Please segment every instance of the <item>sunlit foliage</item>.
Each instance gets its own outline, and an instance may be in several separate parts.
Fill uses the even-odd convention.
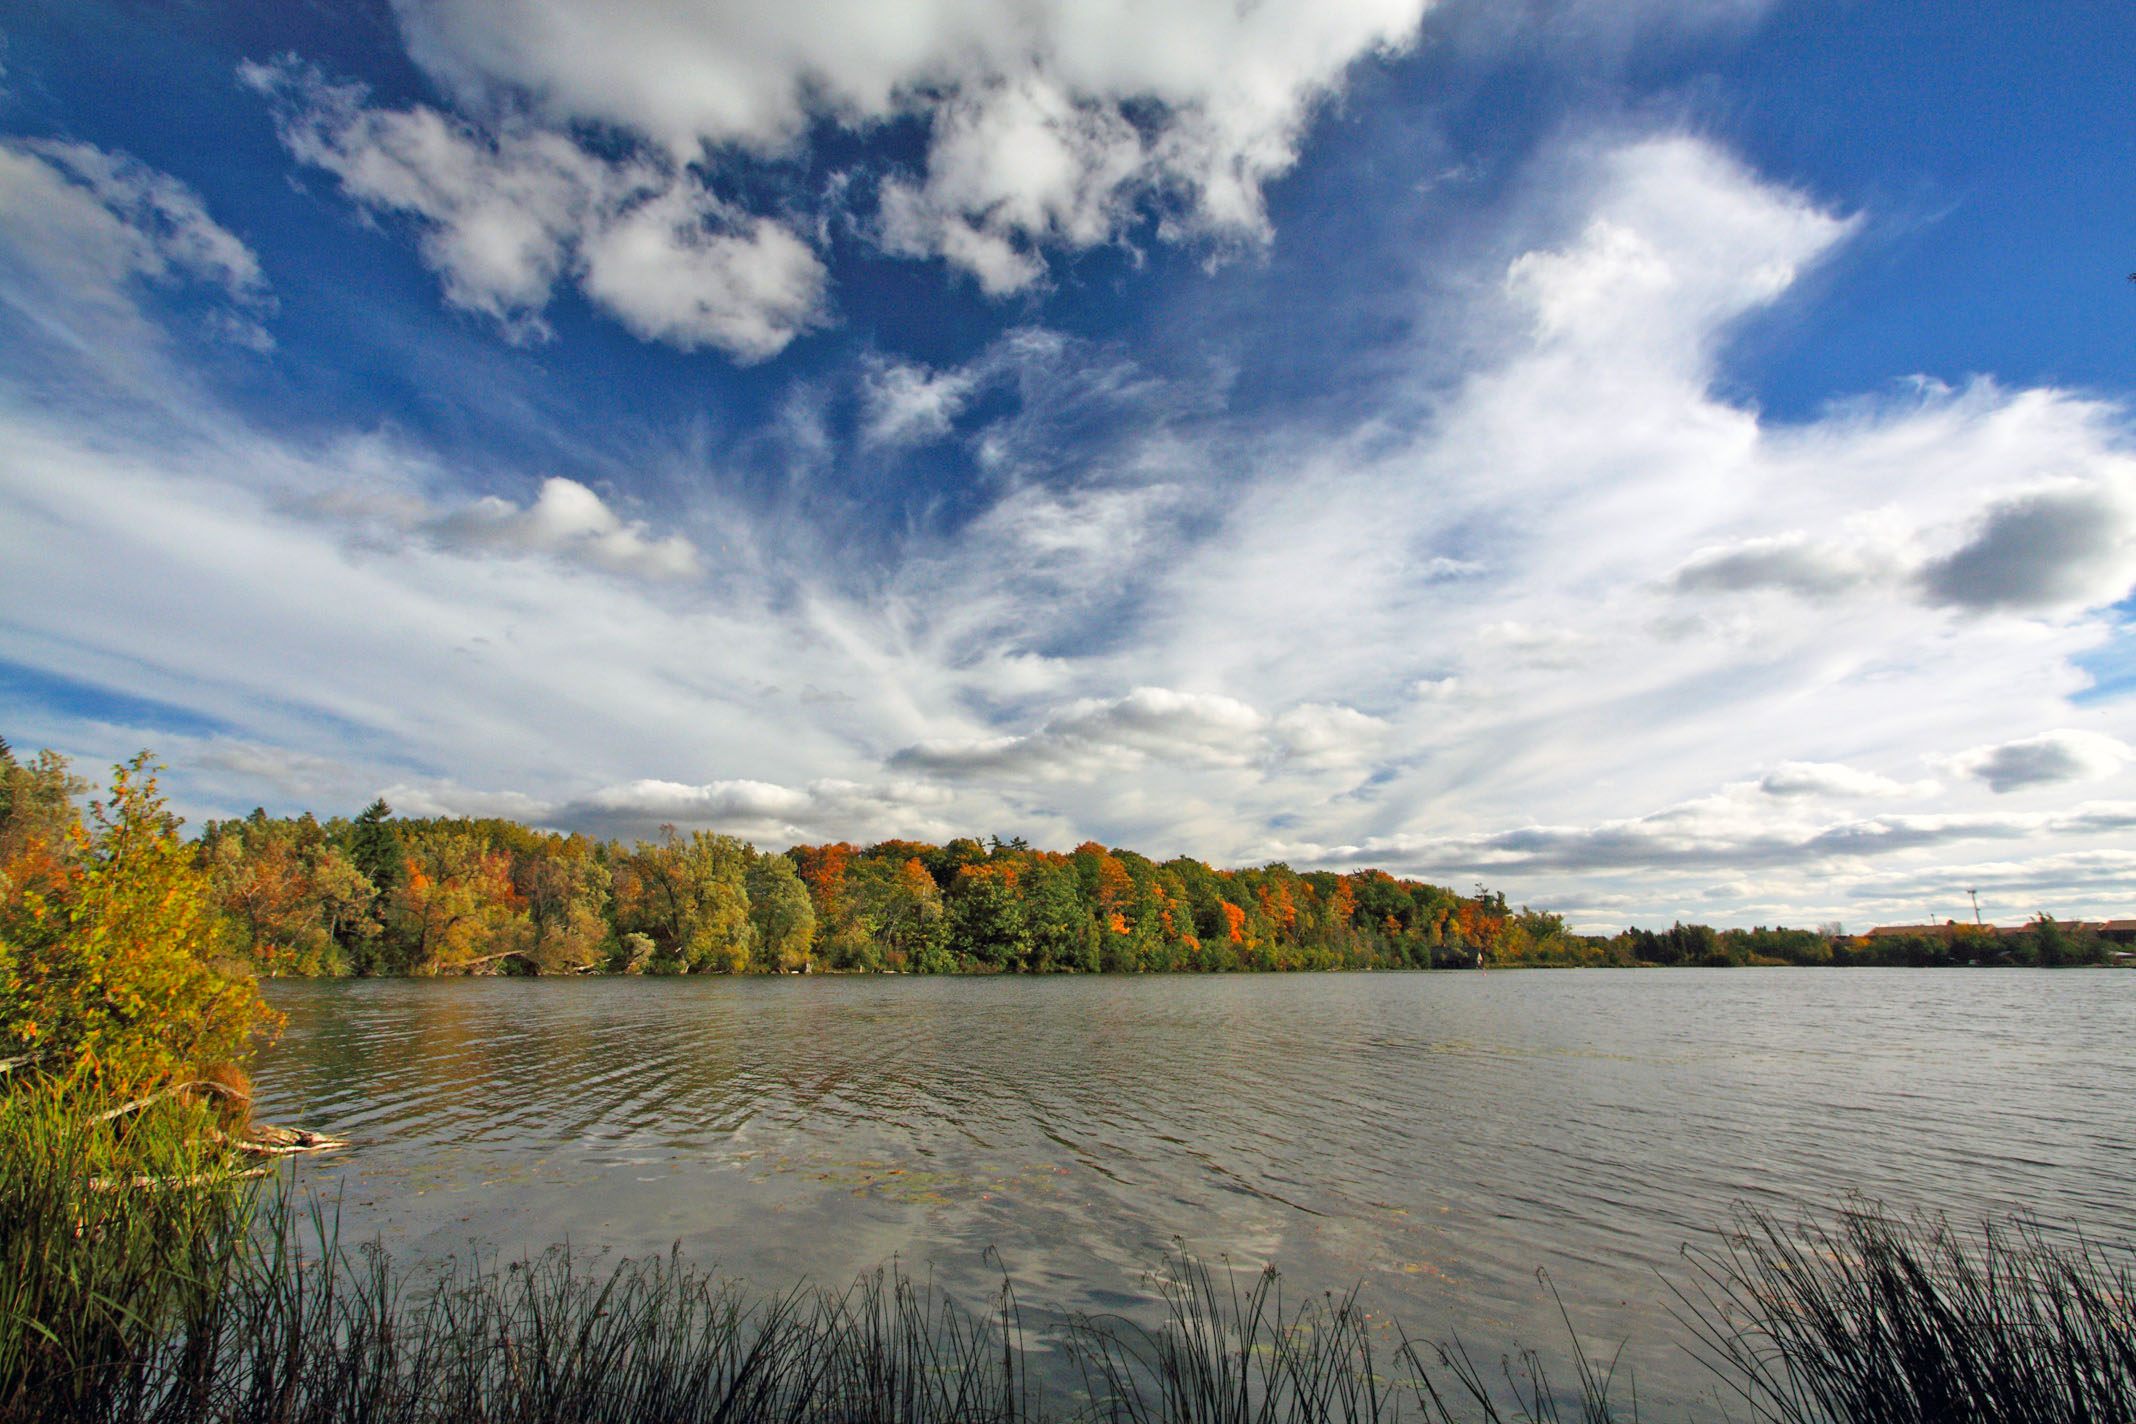
[[[0,1057],[53,1072],[86,1072],[118,1086],[165,1079],[191,1067],[238,1059],[269,1016],[250,976],[229,954],[228,921],[195,846],[185,843],[157,788],[154,767],[145,753],[113,771],[108,799],[90,804],[86,822],[71,815],[72,780],[49,754],[32,764],[27,798],[17,789],[0,842],[10,847],[0,929]],[[19,787],[18,766],[6,755],[9,782]],[[25,808],[31,824],[18,823],[16,809]]]
[[[1213,972],[1521,966],[1624,966],[2098,964],[2119,950],[2090,929],[2042,918],[2016,933],[1956,923],[1901,936],[1847,937],[1838,927],[1723,929],[1689,923],[1594,937],[1478,885],[1472,895],[1377,870],[1300,872],[1283,863],[1225,871],[1185,856],[1164,861],[1090,841],[1064,852],[1036,849],[1017,839],[833,843],[769,852],[731,835],[666,828],[657,839],[625,845],[488,818],[398,818],[381,799],[350,819],[250,817],[208,824],[198,843],[127,862],[154,876],[188,872],[192,903],[210,911],[170,927],[201,965],[226,953],[262,974],[644,973],[648,974],[834,972],[972,973]],[[84,785],[50,752],[20,764],[0,746],[0,884],[13,930],[0,953],[15,955],[41,921],[31,907],[69,903],[86,865],[79,849],[115,832],[80,828],[73,806]],[[136,788],[142,762],[119,782]]]

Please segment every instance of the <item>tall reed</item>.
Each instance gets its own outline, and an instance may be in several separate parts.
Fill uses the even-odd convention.
[[[0,1097],[0,1420],[99,1418],[143,1358],[221,1300],[244,1249],[253,1187],[217,1139],[220,1117],[213,1109],[172,1098],[111,1116],[109,1100],[77,1079],[17,1082]]]

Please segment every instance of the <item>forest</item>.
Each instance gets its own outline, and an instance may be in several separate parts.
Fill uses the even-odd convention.
[[[2052,931],[1994,943],[1951,933],[1871,942],[1824,930],[1683,925],[1598,937],[1569,933],[1561,916],[1519,907],[1479,886],[1473,895],[1375,870],[1218,869],[1184,856],[1163,861],[1091,841],[1064,852],[1034,849],[1019,839],[800,845],[775,853],[726,834],[666,828],[657,839],[627,844],[489,818],[401,818],[381,799],[351,817],[249,817],[209,822],[174,849],[194,874],[211,958],[258,975],[647,974],[811,972],[1056,973],[1208,972],[1556,965],[1915,964],[2096,961],[2098,947]],[[89,786],[50,750],[21,761],[0,741],[0,918],[23,926],[33,904],[62,907],[96,841],[84,831],[79,803]],[[115,774],[152,795],[154,768],[146,753]]]

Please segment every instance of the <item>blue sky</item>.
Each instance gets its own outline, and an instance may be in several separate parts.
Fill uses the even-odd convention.
[[[2123,80],[2136,14],[2104,3],[1908,6],[1825,0],[1458,0],[1060,5],[405,0],[375,7],[25,5],[0,12],[0,734],[99,766],[151,746],[187,814],[355,809],[380,792],[409,813],[491,813],[627,836],[673,822],[783,843],[998,833],[1243,862],[1394,869],[1568,911],[1576,924],[1885,922],[1964,913],[1969,887],[1992,916],[2123,914],[2136,865],[2136,457],[2136,123]]]

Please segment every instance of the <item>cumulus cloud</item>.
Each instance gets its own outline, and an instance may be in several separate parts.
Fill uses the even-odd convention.
[[[1914,512],[1913,528],[1892,528],[1889,513],[1870,537],[1812,539],[1800,531],[1747,538],[1699,550],[1679,567],[1669,582],[1676,592],[1690,595],[1778,590],[1823,603],[1876,590],[1903,588],[1927,604],[1975,613],[2063,614],[2117,602],[2136,582],[2136,507],[2124,493],[2126,458],[2095,451],[2093,475],[1983,502],[1962,543],[1940,556],[1924,558],[1917,550],[1936,541],[1942,520],[1927,508]]]
[[[275,102],[281,140],[298,160],[332,172],[348,196],[371,210],[404,214],[420,225],[423,260],[440,276],[448,303],[496,319],[514,337],[531,340],[548,334],[543,314],[558,283],[567,278],[639,337],[687,350],[710,345],[745,363],[767,359],[822,319],[826,274],[811,248],[780,223],[720,201],[684,167],[659,155],[600,157],[564,134],[518,122],[490,132],[420,105],[397,112],[368,107],[362,85],[335,85],[293,59],[242,66],[244,81]]]
[[[2112,775],[2135,755],[2125,743],[2097,732],[2063,729],[1996,745],[1973,748],[1952,760],[1956,771],[1985,783],[1999,795],[2032,787]]]
[[[493,817],[511,819],[535,826],[549,825],[553,804],[517,791],[468,788],[448,778],[423,782],[399,782],[386,786],[378,793],[398,815],[417,817]]]
[[[496,495],[442,508],[423,498],[392,487],[339,487],[291,504],[298,512],[335,521],[372,540],[417,535],[442,548],[539,555],[645,579],[681,579],[703,571],[698,549],[679,532],[655,538],[642,521],[622,519],[589,487],[557,476],[544,482],[536,499],[524,507]]]
[[[1417,873],[1456,880],[1475,873],[1494,876],[1651,870],[1788,868],[1798,870],[1892,856],[1972,841],[2024,839],[2059,828],[2050,818],[2034,814],[2002,815],[1925,814],[1893,815],[1779,827],[1752,819],[1731,798],[1709,798],[1643,816],[1583,825],[1528,825],[1501,831],[1461,836],[1379,838],[1356,845],[1285,847],[1290,853],[1332,863],[1396,865]]]
[[[1576,667],[1587,655],[1590,636],[1578,630],[1561,626],[1543,625],[1516,620],[1506,620],[1487,625],[1479,631],[1478,641],[1485,657],[1515,666],[1559,670]]]
[[[1395,729],[1385,720],[1337,703],[1312,703],[1293,708],[1275,718],[1270,729],[1283,756],[1303,761],[1326,764],[1369,763],[1388,743]]]
[[[263,783],[287,797],[314,797],[340,790],[350,779],[350,769],[342,762],[293,749],[222,738],[207,744],[194,758],[199,765],[251,782]]]
[[[227,304],[210,315],[209,329],[242,345],[267,350],[273,341],[259,321],[274,310],[272,295],[256,255],[243,241],[213,219],[196,190],[124,153],[107,151],[86,143],[46,140],[0,140],[0,262],[43,290],[41,294],[87,314],[108,336],[115,326],[137,340],[149,330],[138,316],[134,295],[137,286],[203,286],[218,292]]]
[[[593,0],[410,0],[398,7],[412,56],[474,104],[495,107],[501,95],[531,103],[553,123],[595,121],[643,134],[683,159],[705,150],[784,151],[819,117],[862,130],[918,114],[930,133],[923,171],[882,182],[880,232],[890,251],[944,258],[999,295],[1026,287],[1042,275],[1048,249],[1081,249],[1118,238],[1139,212],[1157,216],[1161,236],[1256,242],[1267,234],[1262,187],[1292,166],[1306,122],[1359,58],[1410,44],[1429,0],[1283,0],[1243,7],[1219,0],[1127,7],[1048,2],[1006,7],[983,0],[841,0],[802,8],[762,0],[712,6],[657,0],[621,11]]]
[[[462,511],[431,520],[426,527],[442,540],[480,546],[556,554],[602,568],[650,577],[680,578],[700,571],[698,550],[679,533],[659,539],[648,538],[642,522],[621,520],[592,490],[566,478],[547,479],[534,503],[523,508],[495,496],[484,497]]]
[[[1805,797],[1810,796],[1844,798],[1894,797],[1931,792],[1935,789],[1933,782],[1910,786],[1885,776],[1862,771],[1843,764],[1792,761],[1782,763],[1760,780],[1759,789],[1769,795],[1780,797]]]
[[[2118,601],[2136,581],[2136,509],[2121,491],[2096,483],[2067,483],[1998,501],[1985,512],[1968,542],[1923,567],[1919,582],[1929,601],[1976,612],[1995,610],[2034,612],[2095,606]]]
[[[745,361],[763,360],[785,348],[796,335],[819,322],[826,278],[821,262],[804,242],[770,218],[739,216],[695,184],[677,177],[663,189],[614,211],[582,240],[583,291],[639,336],[688,350],[709,344]]]

